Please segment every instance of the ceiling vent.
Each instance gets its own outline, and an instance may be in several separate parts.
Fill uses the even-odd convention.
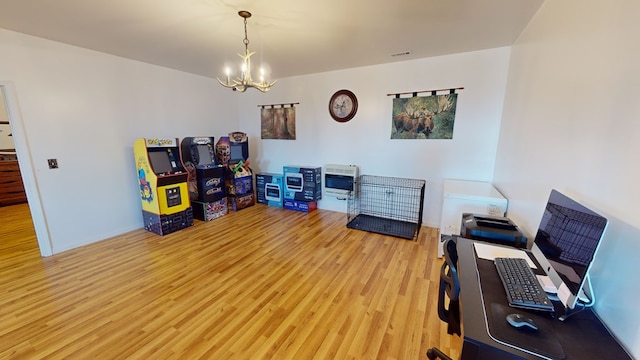
[[[390,54],[391,57],[395,57],[406,56],[411,54],[411,51],[400,51],[402,52],[398,52]]]

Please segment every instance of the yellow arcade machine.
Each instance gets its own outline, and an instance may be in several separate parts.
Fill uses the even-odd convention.
[[[160,235],[165,235],[193,225],[193,212],[190,203],[187,181],[188,175],[181,163],[177,138],[161,139],[151,139],[139,138],[134,143],[134,154],[138,175],[138,179],[144,224],[145,229]]]

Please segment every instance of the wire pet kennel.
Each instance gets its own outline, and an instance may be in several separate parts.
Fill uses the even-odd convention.
[[[424,196],[426,181],[422,180],[365,175],[361,175],[356,185],[356,194],[348,199],[348,228],[356,229],[409,239],[416,239],[422,223]]]

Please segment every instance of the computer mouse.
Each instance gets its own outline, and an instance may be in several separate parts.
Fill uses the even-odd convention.
[[[516,328],[525,328],[534,330],[538,330],[537,326],[532,319],[516,313],[512,313],[514,314],[509,314],[506,318],[507,322],[512,326]]]

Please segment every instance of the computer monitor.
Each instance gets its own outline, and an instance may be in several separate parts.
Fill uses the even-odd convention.
[[[562,283],[558,287],[558,296],[566,307],[573,309],[580,293],[588,278],[588,273],[608,223],[607,219],[557,191],[552,190],[545,208],[535,239],[535,243],[544,255],[555,271],[561,277]]]

